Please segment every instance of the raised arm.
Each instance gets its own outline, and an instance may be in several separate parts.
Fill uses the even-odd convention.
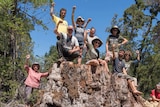
[[[91,20],[91,18],[89,18],[85,24],[84,26],[85,30],[88,24]]]
[[[114,52],[115,45],[113,43],[112,48],[113,59],[115,59],[115,50]]]
[[[52,18],[53,20],[54,16],[53,18],[54,12],[53,14],[55,3],[53,3],[55,2],[51,3],[50,11],[50,15]]]
[[[29,63],[30,55],[28,55],[30,54],[26,55],[26,61],[24,66],[25,70],[27,70],[28,72],[29,68]]]
[[[77,6],[73,6],[72,11],[72,15],[71,20],[72,18],[72,25],[75,30],[76,28],[76,24],[74,20],[74,14],[76,7]]]
[[[139,50],[136,50],[137,58],[138,61],[140,61],[140,54]]]
[[[84,35],[84,44],[87,45],[88,41],[87,40],[87,36],[90,31],[89,29],[87,30],[85,30]]]

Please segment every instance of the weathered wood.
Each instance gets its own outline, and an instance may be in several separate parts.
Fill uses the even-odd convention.
[[[149,104],[140,96],[132,94],[132,93],[128,87],[128,85],[126,79],[124,79],[113,74],[105,72],[103,67],[102,66],[92,67],[88,65],[81,65],[81,66],[67,62],[64,63],[62,63],[59,67],[56,62],[53,64],[52,71],[48,77],[48,80],[44,88],[44,90],[40,90],[39,93],[39,97],[37,103],[32,107],[149,107],[144,105]],[[0,104],[5,106],[6,107],[24,107],[24,105],[19,104],[15,102],[11,102],[10,104]]]
[[[51,106],[52,105],[59,107],[144,107],[144,102],[142,97],[133,95],[129,88],[126,80],[115,75],[109,74],[105,72],[102,66],[95,67],[91,67],[91,69],[89,65],[85,65],[77,66],[79,65],[70,64],[66,62],[67,63],[60,64],[62,65],[58,68],[56,62],[54,65],[53,63],[53,68],[52,72],[48,78],[48,82],[46,86],[46,91],[43,96],[41,104],[38,106],[43,107],[49,107],[48,104]],[[92,74],[92,76],[91,74],[92,79],[88,84],[88,70],[91,70]],[[55,78],[56,75],[58,75],[59,79]],[[96,74],[95,72],[99,73],[100,74]],[[59,80],[61,82],[58,84]]]

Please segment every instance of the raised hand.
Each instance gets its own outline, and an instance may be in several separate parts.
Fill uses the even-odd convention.
[[[26,54],[26,59],[29,59],[30,57],[29,53],[27,56]]]

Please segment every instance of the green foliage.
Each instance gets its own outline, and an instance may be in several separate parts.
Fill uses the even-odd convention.
[[[51,46],[50,49],[49,53],[46,53],[45,56],[45,69],[49,69],[56,60],[57,62],[58,56],[58,54],[56,46]]]
[[[32,16],[28,14],[26,8],[22,8],[22,6],[27,5],[32,5],[27,2],[32,2],[30,1],[25,1],[26,4],[22,5],[22,1],[5,0],[1,0],[0,3],[0,37],[1,35],[0,42],[0,67],[1,65],[0,72],[0,97],[0,101],[5,102],[9,102],[14,98],[16,93],[15,93],[18,86],[24,79],[24,74],[25,72],[23,67],[24,65],[25,57],[28,53],[32,54],[33,49],[33,45],[34,45],[29,34],[31,30],[34,30],[34,27],[35,23],[42,26],[45,29],[47,29],[45,25],[41,22],[43,21],[37,19],[36,16]],[[40,3],[42,4],[48,3],[43,0]]]

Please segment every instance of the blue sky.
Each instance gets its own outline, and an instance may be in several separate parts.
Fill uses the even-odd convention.
[[[111,27],[111,23],[112,19],[115,14],[118,14],[118,18],[121,18],[123,14],[124,10],[131,6],[133,3],[134,5],[134,0],[67,0],[67,2],[63,0],[54,0],[55,4],[56,2],[55,9],[59,16],[59,11],[62,7],[67,9],[66,19],[70,25],[72,24],[71,21],[71,17],[72,7],[75,6],[76,6],[75,14],[75,18],[79,17],[77,16],[82,16],[86,21],[89,17],[90,18],[93,20],[88,24],[87,29],[94,27],[96,28],[96,35],[103,41],[103,45],[99,48],[100,52],[105,52],[105,43],[109,33],[105,32],[105,30],[107,27]],[[55,25],[51,19],[50,15],[49,14],[50,9],[49,5],[48,5],[41,7],[37,12],[33,13],[36,14],[39,19],[43,20],[46,25],[49,29],[50,30],[43,30],[42,27],[38,26],[36,26],[34,31],[30,32],[31,36],[32,39],[35,44],[34,45],[34,55],[42,56],[46,53],[49,52],[50,47],[53,45],[55,46],[56,44],[56,36],[53,32]]]

